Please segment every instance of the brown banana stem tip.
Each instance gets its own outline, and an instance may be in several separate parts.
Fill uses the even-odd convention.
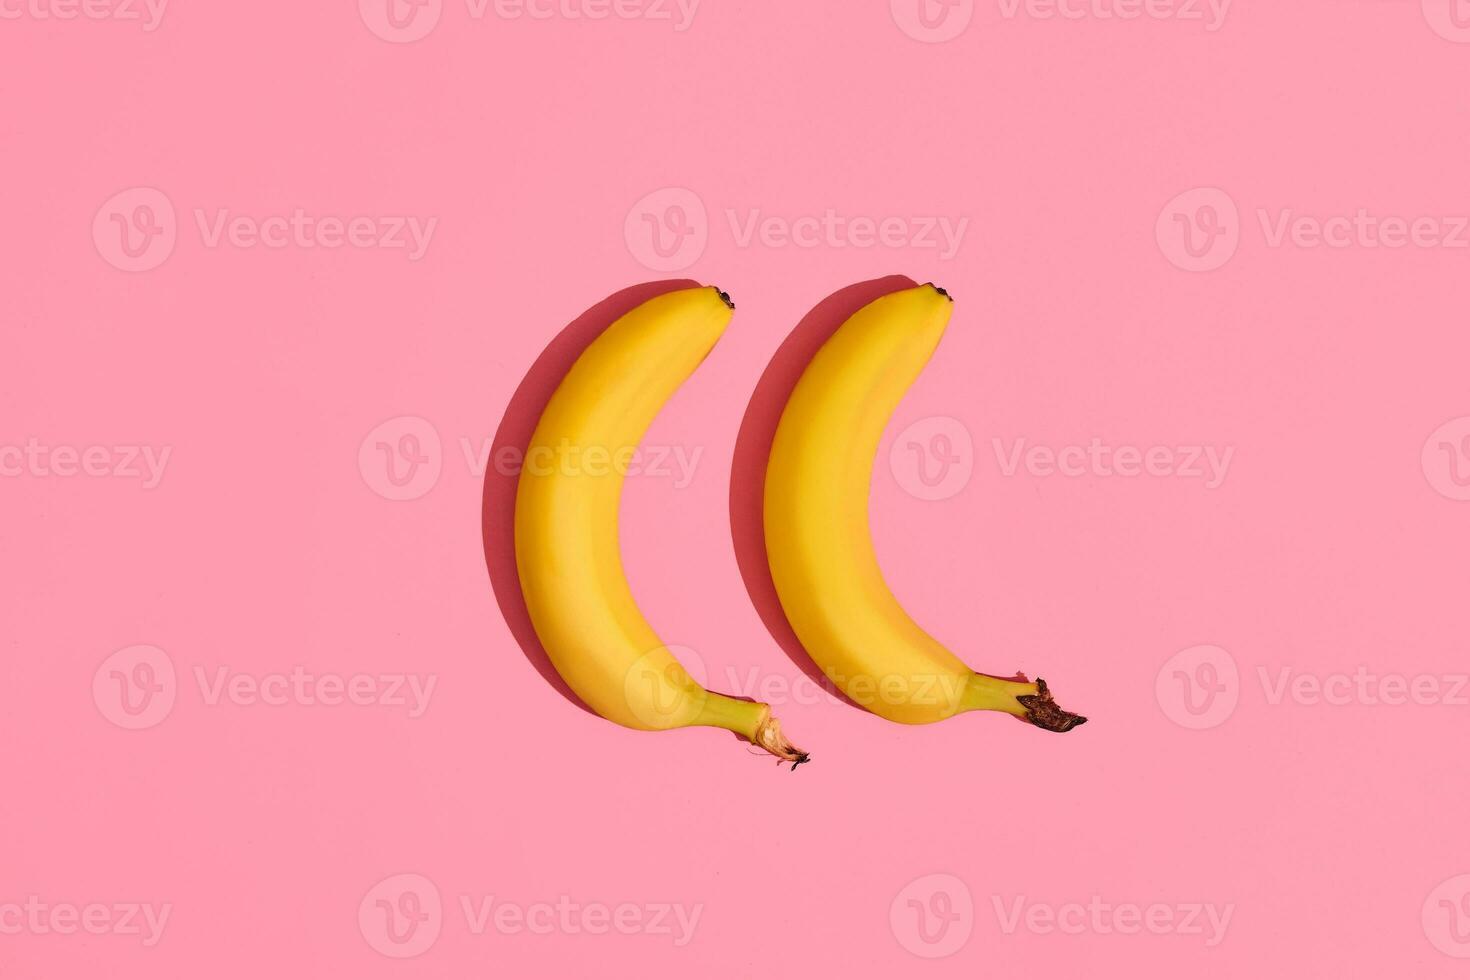
[[[1062,709],[1054,700],[1046,682],[1039,677],[1036,681],[1038,694],[1017,696],[1017,700],[1026,710],[1026,721],[1044,730],[1061,733],[1066,732],[1085,723],[1088,718]]]
[[[809,761],[809,755],[797,748],[782,734],[779,721],[774,718],[769,718],[757,729],[753,742],[781,760],[792,762],[792,772],[801,764]]]

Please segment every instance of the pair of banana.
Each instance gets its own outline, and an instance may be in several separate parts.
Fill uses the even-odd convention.
[[[813,357],[789,398],[771,446],[764,493],[764,529],[769,566],[779,599],[797,638],[827,677],[855,703],[895,722],[922,725],[974,710],[1001,710],[1050,731],[1066,732],[1086,720],[1057,706],[1043,680],[1004,679],[977,673],[914,622],[884,583],[868,527],[868,500],[874,459],[888,418],[935,349],[951,317],[952,300],[944,290],[927,284],[884,295],[849,318]],[[661,407],[713,348],[734,314],[729,296],[714,287],[695,287],[658,295],[616,320],[583,351],[549,401],[524,456],[540,462],[520,473],[515,510],[515,546],[518,571],[531,621],[553,664],[574,692],[601,717],[643,731],[706,726],[729,729],[781,759],[798,764],[809,758],[784,736],[769,706],[707,691],[691,677],[642,616],[623,573],[618,528],[623,467],[578,465],[592,449],[609,460],[629,459]]]

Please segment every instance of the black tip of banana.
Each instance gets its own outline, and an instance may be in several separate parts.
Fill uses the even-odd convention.
[[[1069,712],[1059,706],[1055,701],[1045,681],[1039,677],[1036,682],[1038,690],[1037,695],[1022,695],[1017,697],[1017,701],[1026,709],[1026,720],[1037,727],[1047,731],[1065,733],[1085,723],[1088,719],[1084,716]]]

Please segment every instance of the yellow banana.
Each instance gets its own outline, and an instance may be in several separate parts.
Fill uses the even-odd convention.
[[[1006,680],[974,672],[911,619],[885,584],[870,537],[868,503],[874,461],[888,418],[933,353],[949,321],[953,302],[945,291],[928,284],[882,296],[850,317],[814,356],[789,398],[771,447],[765,485],[764,522],[768,558],[776,590],[793,630],[818,667],[854,702],[891,721],[912,724],[936,722],[968,710],[1001,710],[1048,730],[1065,732],[1087,720],[1057,707],[1044,681]]]
[[[808,758],[785,739],[768,705],[743,701],[707,691],[694,681],[640,613],[623,572],[619,545],[618,518],[622,484],[642,437],[664,403],[709,353],[731,319],[733,307],[727,295],[710,286],[672,291],[649,300],[614,322],[584,350],[550,399],[527,448],[518,484],[515,513],[515,546],[518,571],[531,621],[555,668],[584,703],[609,720],[633,729],[664,730],[691,726],[725,727],[784,760],[800,763]]]

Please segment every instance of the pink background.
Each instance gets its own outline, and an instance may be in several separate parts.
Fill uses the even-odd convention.
[[[170,4],[159,23],[41,17],[66,0],[29,0],[0,23],[4,378],[0,447],[146,447],[171,453],[156,488],[124,474],[64,476],[30,462],[0,478],[5,570],[0,683],[0,974],[23,977],[939,975],[1459,976],[1470,947],[1465,810],[1465,621],[1470,409],[1465,247],[1310,247],[1271,235],[1281,213],[1444,219],[1467,215],[1466,31],[1445,2],[1232,4],[1222,24],[1163,17],[1054,19],[998,1],[928,7],[930,30],[907,0],[756,5],[704,0],[685,31],[673,19],[508,18],[445,0],[418,11],[419,41],[394,39],[378,3]],[[494,494],[463,454],[516,427],[512,397],[566,324],[625,286],[683,276],[729,289],[740,308],[725,339],[653,426],[650,444],[702,451],[692,482],[630,478],[624,503],[625,564],[647,614],[668,641],[695,650],[716,689],[732,676],[796,688],[776,710],[814,762],[791,775],[720,732],[632,733],[572,707],[535,669],[488,576],[480,525]],[[884,445],[872,493],[875,534],[891,585],[919,619],[982,670],[1039,672],[1090,725],[1059,738],[986,714],[910,730],[817,696],[750,600],[736,456],[753,393],[794,326],[842,287],[897,273],[946,285],[959,300],[948,338],[892,423],[889,442],[908,426],[971,475],[944,499],[927,500]],[[437,220],[427,250],[209,243],[194,214],[292,215]],[[992,443],[1061,446],[1232,447],[1221,485],[1181,476],[1006,474]],[[460,905],[495,902],[701,907],[694,935],[474,932]],[[428,707],[207,699],[195,671],[262,678],[301,667],[315,675],[432,675]],[[922,243],[782,245],[738,240],[752,211],[789,220],[832,210],[843,217],[969,220],[952,257]],[[1003,927],[1016,901],[1056,910],[1096,902],[1232,907],[1224,935]],[[49,906],[169,905],[162,937],[41,930],[4,911],[33,897]],[[1325,681],[1357,671],[1437,679],[1436,703],[1390,705],[1355,691],[1341,705],[1272,694],[1283,670]],[[137,678],[135,645],[151,645],[159,716],[125,728],[110,669]],[[397,902],[417,887],[421,951],[385,937],[375,898]],[[421,456],[420,485],[392,486],[377,438]],[[161,231],[130,272],[112,215]],[[654,251],[642,214],[689,233],[668,257]]]

